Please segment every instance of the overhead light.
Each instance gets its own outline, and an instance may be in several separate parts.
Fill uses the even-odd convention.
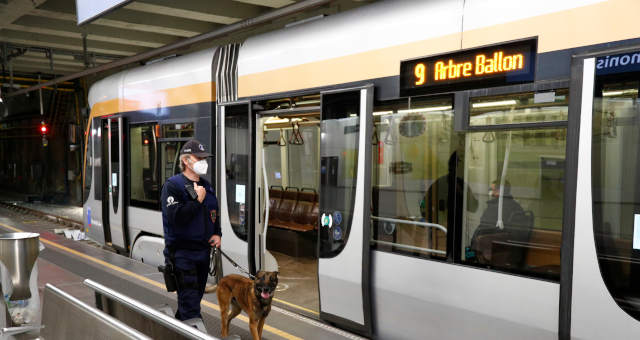
[[[603,92],[603,96],[605,97],[610,96],[618,96],[623,94],[624,92],[621,90],[617,91],[611,91]]]
[[[265,124],[273,124],[284,123],[288,123],[289,121],[289,119],[285,118],[280,118],[277,116],[276,116],[268,118],[265,122]]]
[[[618,96],[628,94],[637,94],[639,90],[635,89],[624,89],[624,90],[604,91],[603,92],[603,97],[616,96]]]
[[[373,116],[377,116],[391,114],[394,112],[392,111],[380,111],[378,112],[373,112]]]
[[[398,113],[414,113],[427,112],[440,111],[444,111],[451,110],[452,106],[448,105],[450,106],[439,106],[420,108],[404,110],[399,110]]]
[[[516,100],[505,100],[501,101],[485,102],[480,103],[476,103],[472,104],[473,109],[474,108],[483,108],[487,107],[504,106],[515,105],[517,104]]]
[[[284,26],[287,28],[298,25],[321,19],[325,17],[327,15],[323,14],[321,14],[315,16],[298,21],[287,24]]]
[[[309,100],[294,102],[294,106],[302,105],[315,104],[320,104],[320,100],[318,99],[316,100]]]

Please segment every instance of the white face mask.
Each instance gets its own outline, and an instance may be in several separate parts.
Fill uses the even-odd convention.
[[[192,168],[195,173],[199,175],[206,175],[208,167],[208,164],[206,160],[201,160],[194,163],[193,164],[193,168]]]

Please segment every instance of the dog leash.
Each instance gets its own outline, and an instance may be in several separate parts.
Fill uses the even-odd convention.
[[[243,273],[247,275],[250,279],[255,280],[255,276],[253,275],[248,271],[239,265],[224,252],[220,248],[216,247],[214,247],[212,251],[211,261],[213,262],[215,257],[215,253],[218,251],[238,270]]]

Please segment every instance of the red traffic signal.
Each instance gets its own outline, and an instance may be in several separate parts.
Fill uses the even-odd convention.
[[[43,135],[47,134],[48,130],[48,128],[45,122],[43,120],[41,123],[40,130],[42,135]]]

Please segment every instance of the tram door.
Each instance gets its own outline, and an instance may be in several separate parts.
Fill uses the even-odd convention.
[[[320,318],[332,322],[366,335],[371,335],[370,258],[370,245],[371,159],[372,114],[373,100],[373,85],[360,88],[327,92],[322,93],[321,99],[320,188],[319,223],[319,264]]]
[[[112,244],[111,238],[109,218],[109,210],[110,212],[109,203],[110,198],[109,193],[110,171],[108,158],[109,160],[109,120],[99,120],[101,132],[99,135],[100,145],[100,167],[101,189],[102,223],[105,244]]]
[[[276,301],[306,315],[314,317],[319,317],[318,272],[318,231],[319,209],[320,159],[320,98],[318,94],[298,101],[300,105],[283,104],[288,108],[267,109],[255,115],[255,174],[256,182],[254,191],[256,212],[255,226],[256,262],[259,268],[269,271],[279,270],[279,285],[276,290]]]
[[[107,185],[106,196],[106,204],[103,200],[103,208],[107,208],[108,212],[103,212],[103,216],[108,216],[109,224],[104,226],[105,232],[105,242],[111,241],[113,246],[126,250],[127,246],[125,228],[125,207],[124,192],[125,192],[123,176],[123,118],[109,118],[107,122],[107,134],[103,134],[103,139],[107,144],[107,152],[103,154],[103,159],[107,164],[103,163],[103,169],[108,169],[106,180]]]

